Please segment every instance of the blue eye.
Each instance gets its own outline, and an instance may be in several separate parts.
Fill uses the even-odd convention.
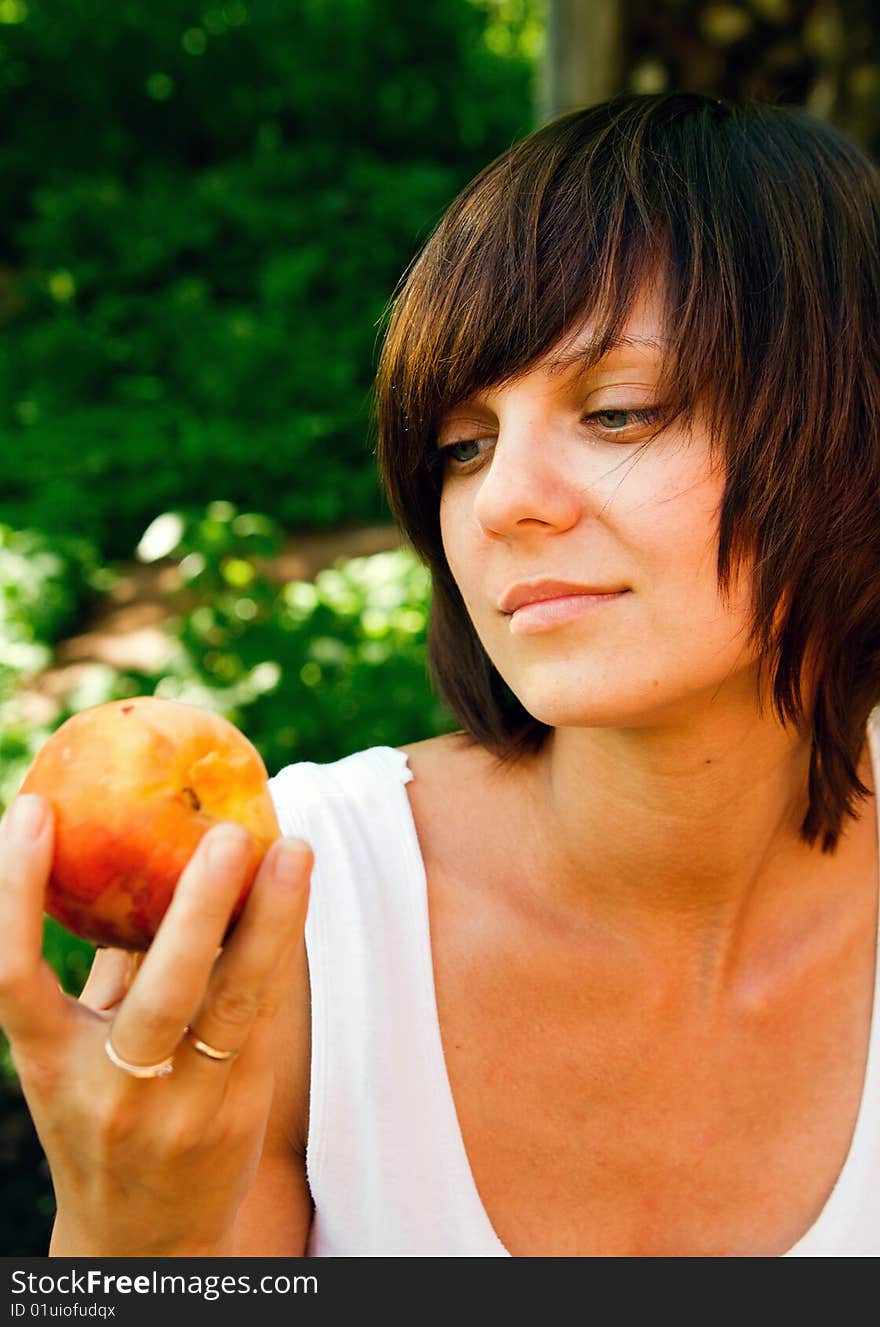
[[[585,421],[596,421],[600,429],[610,433],[620,433],[633,424],[644,426],[655,422],[659,417],[659,410],[650,408],[638,410],[618,409],[611,408],[603,410],[595,411],[585,416]]]
[[[470,440],[448,445],[441,449],[454,459],[463,462],[473,459],[476,453],[470,456],[463,456],[456,453],[457,449],[463,448],[465,449],[478,447],[478,440]]]
[[[458,449],[478,448],[481,442],[492,442],[493,438],[479,438],[481,439],[464,440],[443,445],[437,449],[437,455],[440,462],[451,462],[458,467],[462,467],[477,459],[479,451],[466,456],[457,455]]]

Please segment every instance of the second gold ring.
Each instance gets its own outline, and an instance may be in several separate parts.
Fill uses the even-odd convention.
[[[200,1039],[194,1029],[188,1026],[185,1030],[185,1035],[192,1046],[198,1053],[213,1061],[228,1061],[237,1057],[239,1050],[221,1050]]]

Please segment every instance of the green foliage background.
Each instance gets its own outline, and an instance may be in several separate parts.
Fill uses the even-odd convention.
[[[376,483],[368,427],[369,392],[381,315],[400,275],[455,193],[480,167],[530,128],[534,13],[526,0],[423,0],[410,6],[395,0],[119,0],[0,0],[0,94],[6,131],[0,141],[4,210],[0,250],[0,521],[90,535],[105,556],[126,556],[152,516],[167,508],[224,497],[298,527],[379,518],[387,513]]]

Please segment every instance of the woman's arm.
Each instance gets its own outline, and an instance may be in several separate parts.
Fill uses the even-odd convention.
[[[310,1076],[310,996],[307,958],[304,942],[298,946],[292,958],[290,976],[285,982],[275,1028],[276,1065],[275,1088],[262,1155],[253,1185],[239,1211],[235,1226],[233,1252],[236,1256],[269,1257],[305,1256],[314,1207],[306,1179],[305,1158],[308,1124]]]

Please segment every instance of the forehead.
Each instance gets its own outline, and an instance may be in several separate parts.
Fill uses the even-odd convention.
[[[633,297],[626,317],[620,329],[610,340],[600,338],[596,318],[587,318],[570,330],[540,361],[541,367],[551,374],[565,373],[573,367],[581,366],[585,371],[597,367],[602,363],[621,359],[655,361],[664,355],[667,345],[666,322],[662,288],[654,279],[643,284]]]

